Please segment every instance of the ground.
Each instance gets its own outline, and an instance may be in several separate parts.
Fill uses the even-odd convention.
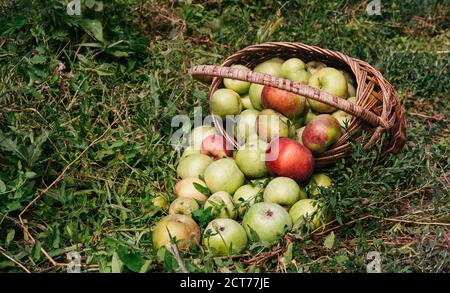
[[[82,271],[101,272],[115,271],[168,272],[180,271],[179,261],[191,272],[278,272],[365,272],[366,255],[372,251],[379,252],[383,272],[450,272],[449,137],[449,4],[444,1],[381,1],[381,15],[370,15],[365,11],[369,1],[262,1],[257,5],[250,1],[82,1],[82,16],[68,15],[62,0],[4,0],[0,5],[0,271],[66,272],[67,252],[75,251],[81,254]],[[168,252],[154,250],[151,239],[151,228],[165,213],[153,205],[152,199],[160,195],[173,198],[172,190],[176,180],[175,168],[179,155],[169,144],[172,116],[179,114],[193,115],[193,108],[200,105],[207,114],[206,86],[190,78],[187,71],[196,64],[218,64],[237,49],[265,41],[289,41],[315,45],[343,52],[372,64],[395,86],[407,113],[408,141],[402,152],[381,163],[373,163],[380,154],[375,150],[363,150],[355,144],[352,163],[344,160],[329,171],[337,187],[328,193],[329,211],[336,220],[323,231],[298,239],[289,236],[273,247],[251,247],[245,254],[232,258],[213,258],[200,248],[182,253],[178,261]]]

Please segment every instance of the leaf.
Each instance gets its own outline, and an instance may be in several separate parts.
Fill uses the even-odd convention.
[[[293,247],[293,243],[290,243],[287,248],[286,252],[283,254],[285,255],[283,255],[287,262],[291,262],[292,258]]]
[[[334,244],[335,239],[335,235],[333,231],[325,238],[323,245],[324,247],[328,249],[332,249]]]
[[[210,195],[210,193],[209,189],[200,184],[193,182],[194,187],[200,192],[205,195]]]
[[[111,272],[114,273],[121,273],[123,268],[123,262],[121,261],[117,252],[114,252],[112,257],[111,266]]]
[[[103,29],[102,25],[100,21],[88,19],[80,23],[82,27],[86,32],[87,33],[96,39],[101,42],[104,42],[103,35]]]
[[[37,55],[30,59],[30,62],[33,64],[42,64],[46,62],[47,58],[45,56],[41,56]]]
[[[116,51],[118,50],[111,52],[110,54],[114,56],[119,58],[122,57],[127,57],[130,55],[126,52],[122,51]]]
[[[2,193],[6,191],[6,186],[4,182],[0,179],[0,193]]]
[[[7,247],[9,245],[14,238],[15,234],[15,230],[14,229],[10,229],[8,232],[5,243]]]
[[[10,212],[21,208],[22,206],[20,202],[18,201],[14,201],[7,204],[7,210]]]
[[[28,171],[24,173],[25,177],[25,178],[30,179],[35,177],[36,176],[38,175],[34,172],[32,171]]]
[[[134,252],[125,248],[119,248],[117,252],[121,261],[124,263],[127,268],[134,272],[139,272],[144,264],[145,262],[143,258],[141,253],[137,252]]]
[[[150,266],[152,262],[152,260],[150,259],[148,260],[147,260],[141,268],[139,272],[140,273],[144,273],[148,272],[149,268],[150,270]]]

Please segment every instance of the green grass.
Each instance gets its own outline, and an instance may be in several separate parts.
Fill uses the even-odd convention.
[[[450,228],[435,223],[450,223],[449,186],[449,53],[450,41],[448,15],[450,7],[443,1],[383,1],[382,16],[368,16],[364,10],[368,1],[291,1],[281,5],[279,1],[266,1],[258,6],[246,1],[183,1],[176,2],[127,0],[104,1],[103,12],[83,6],[83,17],[67,16],[62,1],[5,0],[0,5],[0,271],[10,272],[23,271],[16,263],[31,271],[66,271],[64,266],[54,266],[42,252],[47,252],[57,262],[65,264],[67,251],[77,250],[82,254],[83,271],[180,271],[177,262],[171,254],[153,249],[150,229],[165,213],[152,204],[152,199],[160,195],[171,197],[176,178],[175,167],[179,155],[169,145],[171,117],[178,114],[193,115],[193,108],[200,105],[207,114],[206,87],[188,76],[187,71],[195,64],[217,64],[241,47],[265,41],[290,41],[316,45],[345,53],[368,62],[378,68],[397,89],[408,114],[408,142],[402,152],[381,164],[372,163],[381,154],[355,146],[353,164],[342,162],[330,171],[338,187],[326,193],[329,203],[328,208],[337,221],[331,225],[335,236],[333,245],[323,246],[329,232],[296,239],[291,246],[289,238],[272,248],[250,247],[249,253],[239,258],[213,258],[200,248],[180,254],[188,270],[197,272],[242,271],[364,272],[366,253],[379,250],[382,257],[382,270],[388,272],[450,272]],[[24,226],[20,223],[19,213],[63,173],[63,177],[22,214]],[[367,214],[392,219],[362,218]],[[88,7],[94,1],[83,1]]]

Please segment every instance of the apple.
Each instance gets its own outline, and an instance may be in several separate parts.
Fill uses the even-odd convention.
[[[225,218],[217,219],[210,222],[207,226],[204,232],[203,237],[203,245],[215,255],[218,256],[227,256],[235,255],[240,253],[244,250],[247,245],[248,241],[246,233],[243,227],[239,223],[234,220]]]
[[[320,226],[320,224],[322,213],[322,208],[318,200],[310,199],[302,199],[293,205],[290,210],[289,214],[294,224],[294,228],[298,228],[304,225],[304,224],[308,224],[310,230],[313,230]]]
[[[305,181],[311,176],[314,170],[315,162],[311,151],[302,144],[292,139],[285,138],[274,139],[270,144],[266,152],[266,166],[268,171],[279,176],[288,177],[298,181]]]
[[[302,138],[302,134],[306,126],[305,126],[303,127],[302,127],[298,129],[297,128],[296,135],[296,139],[298,142],[303,144]]]
[[[302,114],[305,107],[306,99],[302,96],[297,95],[287,91],[282,90],[272,87],[268,86],[264,86],[262,92],[261,97],[261,101],[264,108],[271,109],[275,110],[284,115],[288,117],[296,117]]]
[[[212,158],[206,155],[202,154],[193,154],[181,159],[178,165],[177,170],[177,176],[183,179],[190,177],[196,177],[203,176],[204,172],[209,164],[213,162]]]
[[[332,116],[328,114],[322,114],[317,116],[314,120],[307,124],[302,134],[302,140],[304,145],[314,153],[317,154],[323,153],[328,147],[336,142],[342,135],[342,131],[338,120]]]
[[[301,198],[307,198],[305,191],[301,189],[299,185],[292,179],[288,177],[276,177],[269,182],[264,191],[264,201],[278,204],[284,206],[291,206]]]
[[[263,109],[259,114],[257,118],[257,124],[256,122],[258,136],[263,140],[270,142],[273,138],[278,137],[288,137],[290,132],[287,118],[281,114],[271,109]]]
[[[287,60],[282,64],[282,65],[280,73],[281,77],[297,82],[307,84],[311,75],[306,69],[306,67],[305,63],[301,60],[297,58],[292,58]]]
[[[215,161],[208,166],[204,173],[204,179],[206,184],[210,191],[214,193],[220,191],[224,191],[233,194],[239,187],[243,185],[245,179],[244,175],[240,170],[232,158],[226,158]]]
[[[227,141],[224,137],[217,134],[216,134],[206,137],[203,141],[201,147],[201,153],[209,156],[213,156],[215,160],[219,159],[232,156],[233,154],[233,146],[229,143]]]
[[[236,115],[240,113],[242,109],[242,105],[241,100],[239,94],[229,89],[222,88],[215,91],[211,97],[210,101],[211,109],[212,113],[219,116],[219,117],[224,118],[228,115]]]
[[[206,189],[207,187],[205,183],[205,182],[198,178],[191,177],[189,178],[183,179],[177,182],[174,188],[174,194],[178,197],[183,197],[192,198],[196,200],[202,201],[206,201],[208,197],[197,189],[194,184],[198,184]]]
[[[283,61],[282,59],[276,58],[278,59],[273,58],[257,65],[253,70],[255,72],[268,74],[273,76],[280,77],[281,68]]]
[[[262,110],[263,108],[261,102],[261,96],[264,85],[263,85],[252,83],[249,89],[249,96],[252,106],[257,110]]]
[[[311,61],[307,63],[306,62],[306,67],[307,71],[311,74],[313,74],[320,70],[320,69],[328,67],[327,66],[327,65],[321,62],[317,61]]]
[[[261,140],[257,141],[251,141],[246,144],[236,152],[235,160],[238,167],[243,172],[245,176],[252,178],[257,178],[265,176],[267,173],[265,162],[265,151],[267,147],[267,142]]]
[[[306,115],[305,120],[305,125],[306,125],[314,119],[317,115],[314,113],[309,109]]]
[[[236,138],[240,143],[243,142],[247,141],[247,138],[252,134],[256,133],[256,120],[260,112],[256,110],[252,109],[248,109],[246,110],[245,110],[239,115],[237,123],[235,133],[236,131]]]
[[[348,97],[356,96],[356,90],[354,85],[354,81],[352,76],[349,72],[342,70],[341,71],[345,78],[347,82],[348,93]]]
[[[350,122],[353,116],[341,110],[339,110],[334,112],[333,111],[332,115],[339,123],[341,127],[345,130],[346,129],[350,126]]]
[[[311,197],[317,197],[320,193],[320,188],[330,188],[332,185],[332,181],[330,177],[323,173],[312,174],[314,175],[311,178],[310,187],[311,185],[310,191]]]
[[[176,238],[177,246],[180,250],[185,250],[191,246],[200,243],[200,228],[192,218],[188,216],[176,214],[167,216],[160,220],[155,226],[152,233],[152,238],[154,247],[158,249],[163,246],[169,248],[172,238]]]
[[[218,191],[211,195],[205,203],[204,208],[205,209],[212,207],[211,214],[216,218],[236,218],[236,211],[235,206],[233,200],[231,196],[228,192],[222,191]]]
[[[214,127],[210,126],[201,126],[194,128],[191,132],[189,137],[189,141],[190,147],[194,150],[198,150],[199,152],[201,144],[206,137],[213,134],[216,134],[216,131]]]
[[[312,75],[310,79],[308,84],[312,87],[317,88],[334,96],[345,98],[347,97],[347,82],[343,74],[338,70],[334,68],[327,67],[321,69]],[[336,110],[334,107],[318,101],[312,99],[308,99],[308,103],[313,110],[320,113],[330,113]]]
[[[262,190],[263,189],[259,186],[248,184],[242,186],[237,190],[236,191],[233,196],[233,200],[235,204],[238,208],[238,214],[240,215],[244,215],[245,211],[256,202],[256,199],[258,195]]]
[[[184,150],[180,158],[181,159],[182,159],[192,154],[196,154],[200,153],[200,150],[198,149],[196,149],[192,146],[187,146]]]
[[[194,198],[186,197],[180,197],[176,199],[170,204],[169,210],[169,214],[181,214],[188,215],[192,214],[192,212],[199,209],[199,205],[197,202]]]
[[[347,93],[347,97],[351,97],[356,96],[356,90],[354,86],[352,85],[354,84],[348,83],[347,82],[347,87],[348,89]]]
[[[235,80],[226,78],[225,77],[223,81],[225,88],[232,90],[237,93],[239,94],[243,94],[248,92],[250,86],[250,82],[245,81]],[[247,71],[251,70],[250,69],[244,65],[236,64],[237,65],[232,65],[231,68],[235,68]]]
[[[245,94],[247,95],[241,96],[241,102],[244,109],[255,109],[250,98],[249,94]]]
[[[167,198],[163,196],[157,196],[158,197],[154,197],[152,200],[153,205],[163,210],[167,210],[168,207],[169,209],[169,204]]]
[[[292,229],[292,221],[287,211],[281,206],[277,204],[264,202],[256,203],[249,208],[243,218],[242,224],[250,241],[254,242],[260,240],[272,243],[276,242],[286,231]]]

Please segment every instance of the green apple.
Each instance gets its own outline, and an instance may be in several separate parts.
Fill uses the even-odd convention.
[[[282,65],[280,75],[281,73],[281,77],[297,82],[307,84],[311,75],[306,69],[306,67],[305,63],[301,60],[297,58],[293,58],[286,60]]]
[[[314,119],[317,115],[312,112],[311,109],[309,109],[306,115],[305,120],[305,125],[306,125]]]
[[[256,110],[252,109],[246,109],[248,110],[244,110],[239,116],[238,119],[239,119],[236,125],[236,138],[239,143],[245,143],[250,135],[256,133],[256,120],[260,112]]]
[[[311,231],[319,227],[321,219],[322,213],[322,207],[319,201],[312,199],[302,199],[293,205],[290,210],[289,213],[294,224],[294,228],[299,228],[307,223]]]
[[[241,102],[243,106],[244,109],[255,109],[250,98],[249,94],[245,94],[247,95],[241,96]]]
[[[193,146],[189,146],[185,148],[181,156],[181,160],[182,159],[192,154],[199,154],[200,152],[200,150],[199,149],[195,149]]]
[[[193,177],[197,178],[203,175],[207,167],[213,162],[212,158],[206,155],[202,154],[193,154],[181,159],[178,165],[177,170],[177,176],[183,179],[190,177]]]
[[[158,197],[154,197],[152,200],[153,205],[163,210],[167,210],[169,207],[169,203],[166,197],[164,196],[156,196]]]
[[[245,176],[252,178],[257,178],[265,176],[267,172],[265,164],[265,152],[268,145],[265,141],[260,140],[258,141],[251,141],[247,143],[237,151],[235,159],[238,167],[243,172]]]
[[[169,214],[178,214],[191,215],[193,211],[194,211],[199,209],[199,205],[197,202],[194,198],[184,197],[180,197],[176,199],[170,204],[169,210]]]
[[[221,256],[227,256],[235,255],[240,253],[244,250],[247,245],[248,241],[246,233],[243,227],[239,223],[234,220],[225,218],[217,219],[210,222],[207,226],[204,232],[203,237],[203,243],[206,248],[211,251],[214,255]]]
[[[236,80],[225,78],[223,81],[225,88],[232,90],[239,94],[243,94],[248,92],[250,86],[250,82]],[[250,69],[244,65],[236,64],[237,65],[232,65],[231,68],[235,68],[247,71],[251,70]]]
[[[291,206],[301,198],[307,198],[305,191],[301,189],[299,185],[292,179],[288,177],[276,177],[269,182],[264,191],[264,201],[278,204],[284,206]]]
[[[311,75],[314,74],[321,69],[327,67],[327,65],[321,62],[317,61],[311,61],[306,64],[306,68],[307,70]]]
[[[244,174],[240,170],[232,158],[225,158],[213,162],[206,169],[204,173],[204,179],[209,190],[214,193],[220,191],[224,191],[233,194],[239,187],[243,185],[245,178]]]
[[[330,188],[332,185],[332,181],[330,177],[323,173],[317,173],[312,176],[310,183],[310,191],[311,197],[315,198],[316,197],[321,194],[320,193],[320,188]]]
[[[235,218],[237,214],[233,200],[231,196],[228,192],[222,191],[218,191],[211,195],[205,203],[204,209],[211,207],[212,209],[212,215],[216,218]]]
[[[281,67],[283,62],[282,59],[276,58],[278,59],[273,58],[257,65],[254,69],[253,71],[255,72],[268,74],[273,76],[280,77]]]
[[[354,86],[350,83],[347,83],[348,92],[347,93],[347,97],[357,96],[356,95],[356,90]]]
[[[302,134],[306,126],[304,126],[300,128],[296,131],[296,139],[298,142],[303,144],[302,138]]]
[[[255,242],[259,240],[266,241],[270,243],[275,243],[284,233],[292,228],[292,221],[287,211],[281,206],[277,204],[264,202],[256,203],[249,208],[243,218],[242,224],[250,241]]]
[[[339,110],[334,112],[333,111],[332,116],[338,121],[340,125],[344,130],[348,128],[350,126],[350,122],[353,116],[341,110]]]
[[[179,250],[185,250],[192,246],[200,243],[200,234],[201,232],[199,227],[194,220],[190,217],[185,215],[176,214],[167,216],[160,220],[155,226],[152,232],[152,239],[154,247],[158,249],[163,246],[169,248],[171,242],[174,237]]]
[[[345,98],[347,97],[347,83],[345,78],[343,74],[339,70],[330,67],[326,67],[321,69],[312,75],[310,79],[308,84],[312,87],[317,88],[334,96]],[[333,107],[318,101],[312,99],[308,99],[308,103],[313,110],[320,113],[330,113],[337,110]]]
[[[181,197],[192,198],[199,201],[206,201],[208,197],[196,188],[196,184],[197,184],[205,189],[207,189],[207,187],[204,181],[198,178],[192,177],[188,178],[186,178],[181,180],[177,182],[174,188],[174,193],[177,197]]]
[[[263,140],[270,142],[273,138],[278,137],[289,137],[290,131],[288,118],[277,112],[271,109],[263,109],[259,114],[257,118],[257,132],[259,137]]]
[[[242,109],[241,99],[238,93],[229,89],[222,88],[215,91],[211,97],[210,102],[212,113],[221,117],[224,118],[228,115],[236,115],[240,113]]]
[[[210,126],[201,126],[194,128],[191,132],[189,138],[189,143],[191,148],[199,152],[202,143],[205,138],[211,135],[216,134],[216,131],[214,127]]]
[[[257,83],[252,83],[249,90],[249,96],[251,103],[256,110],[262,110],[263,108],[261,99],[262,91],[264,87],[264,85],[256,84]]]
[[[244,215],[246,210],[256,202],[256,199],[258,195],[262,190],[262,188],[258,186],[249,184],[247,184],[242,186],[237,190],[236,191],[233,196],[233,200],[235,204],[238,208],[238,211],[239,215]]]

